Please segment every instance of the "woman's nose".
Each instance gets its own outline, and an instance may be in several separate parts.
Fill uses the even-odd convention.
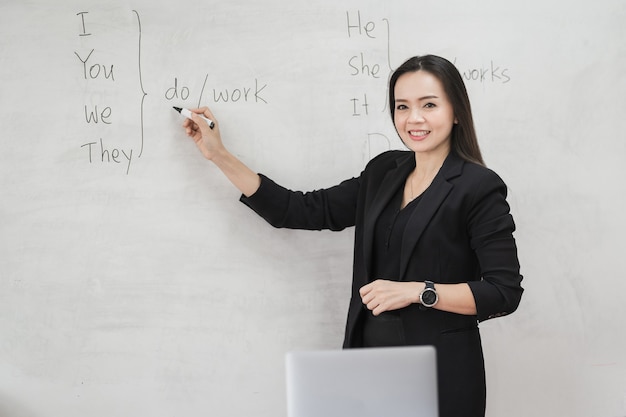
[[[419,123],[424,122],[424,118],[420,109],[412,109],[409,116],[409,121],[415,123]]]

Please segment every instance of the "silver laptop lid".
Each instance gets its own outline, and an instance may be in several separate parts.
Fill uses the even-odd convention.
[[[378,348],[290,352],[286,355],[287,387],[287,401],[288,417],[438,417],[436,355],[435,349],[429,346]]]

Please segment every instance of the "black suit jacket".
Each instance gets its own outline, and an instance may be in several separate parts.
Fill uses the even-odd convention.
[[[484,414],[484,368],[477,322],[509,314],[517,308],[523,291],[515,241],[512,235],[515,227],[506,199],[507,191],[505,184],[493,171],[479,165],[470,163],[451,153],[421,199],[405,228],[401,255],[400,280],[411,281],[431,280],[437,283],[468,283],[474,295],[478,311],[477,316],[465,316],[412,305],[396,312],[401,317],[407,344],[414,345],[428,344],[437,347],[442,416],[457,415],[450,407],[458,407],[459,415],[471,416]],[[353,282],[343,347],[360,347],[360,320],[365,310],[358,292],[362,286],[380,277],[370,276],[375,225],[378,217],[415,167],[414,153],[409,151],[388,151],[371,160],[359,177],[347,180],[334,187],[305,193],[287,190],[263,176],[259,190],[249,198],[241,200],[274,226],[314,230],[341,230],[355,225]],[[450,398],[454,404],[448,404],[445,398]]]

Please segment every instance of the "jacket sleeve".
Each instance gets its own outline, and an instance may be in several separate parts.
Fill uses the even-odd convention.
[[[482,278],[478,281],[470,281],[469,284],[476,301],[478,320],[481,321],[510,314],[516,310],[520,302],[523,291],[521,284],[522,278],[517,253],[517,249],[513,234],[515,226],[506,197],[507,193],[506,184],[494,173],[489,170],[489,175],[480,182],[476,189],[475,197],[468,218],[468,227],[471,247],[475,251],[480,267]]]
[[[259,174],[261,178],[261,184],[258,190],[250,197],[241,196],[240,200],[263,218],[274,227],[283,228],[314,230],[328,229],[338,231],[355,225],[356,208],[360,182],[360,178],[353,178],[345,181],[333,187],[304,193],[304,192],[289,190],[277,184],[266,176]]]

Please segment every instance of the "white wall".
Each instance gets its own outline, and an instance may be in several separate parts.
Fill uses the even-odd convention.
[[[359,173],[372,155],[400,146],[386,111],[386,84],[389,71],[414,54],[435,53],[453,60],[465,74],[485,159],[509,184],[526,293],[515,315],[482,324],[487,365],[489,416],[626,416],[626,352],[623,256],[624,216],[626,65],[625,2],[618,0],[580,1],[344,1],[149,2],[73,1],[54,2],[3,0],[0,11],[0,417],[95,417],[152,415],[284,416],[284,353],[296,349],[337,348],[341,345],[351,277],[352,230],[339,233],[274,230],[237,201],[238,194],[215,168],[203,160],[179,127],[183,120],[170,107],[208,105],[217,113],[227,145],[253,168],[294,189],[327,187]],[[85,107],[106,117],[87,123]],[[216,99],[228,89],[229,103]]]

